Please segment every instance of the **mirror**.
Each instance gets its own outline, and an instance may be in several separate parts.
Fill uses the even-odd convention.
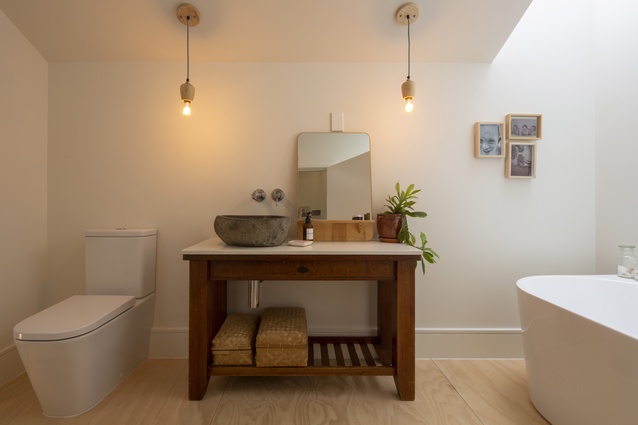
[[[370,142],[369,135],[364,133],[318,133],[306,132],[298,135],[298,219],[304,218],[307,212],[313,211],[313,219],[334,220],[351,220],[356,216],[362,216],[372,212]]]

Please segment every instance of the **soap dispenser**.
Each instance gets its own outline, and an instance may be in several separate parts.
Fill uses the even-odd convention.
[[[314,237],[314,232],[313,225],[311,221],[311,217],[312,213],[307,213],[306,218],[306,220],[303,226],[303,240],[313,241]]]

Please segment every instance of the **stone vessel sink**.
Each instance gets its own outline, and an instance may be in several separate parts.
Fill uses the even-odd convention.
[[[214,221],[214,229],[219,238],[228,245],[246,247],[263,247],[280,246],[286,239],[290,225],[290,217],[285,216],[267,215],[218,215]]]

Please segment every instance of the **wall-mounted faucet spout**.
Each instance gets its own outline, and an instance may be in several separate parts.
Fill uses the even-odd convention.
[[[276,205],[278,205],[278,202],[283,200],[285,197],[284,191],[280,189],[276,189],[272,191],[271,196],[274,201],[275,199]]]
[[[263,280],[248,280],[248,300],[249,308],[258,308],[259,306],[260,284]]]

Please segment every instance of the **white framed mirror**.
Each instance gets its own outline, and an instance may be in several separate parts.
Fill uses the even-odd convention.
[[[298,135],[298,219],[304,218],[307,212],[313,212],[313,219],[326,220],[350,220],[357,216],[363,216],[372,210],[371,182],[370,137],[367,133],[313,132],[305,132]]]

